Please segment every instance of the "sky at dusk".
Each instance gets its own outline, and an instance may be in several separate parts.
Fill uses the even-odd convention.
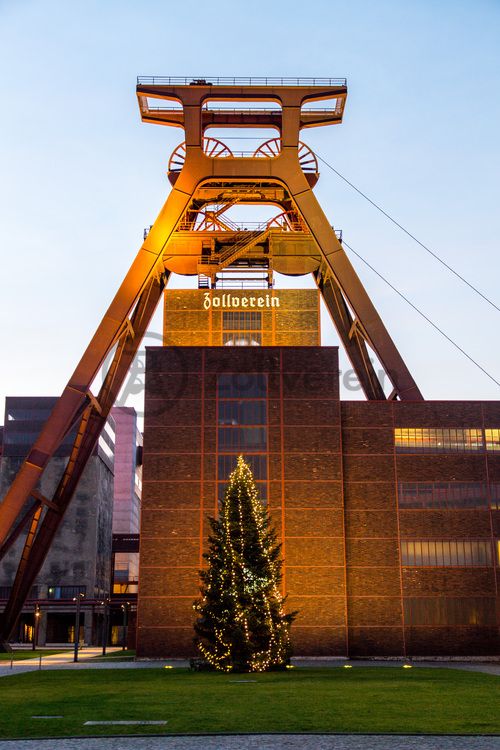
[[[137,75],[347,77],[349,91],[343,124],[305,131],[302,139],[500,307],[499,271],[500,79],[500,3],[496,0],[457,1],[313,0],[307,3],[255,0],[251,3],[222,0],[217,3],[115,0],[100,1],[0,0],[1,132],[0,229],[0,313],[2,324],[2,366],[0,370],[0,415],[5,395],[56,395],[62,390],[141,244],[143,228],[153,222],[169,192],[166,170],[170,153],[182,139],[182,131],[140,122],[135,93]],[[500,381],[499,313],[455,278],[323,165],[316,193],[331,223],[342,230],[346,241],[486,369]],[[360,261],[350,257],[426,399],[499,399],[500,388],[463,357]],[[339,339],[325,316],[323,344],[337,345]],[[293,281],[279,276],[277,287],[312,284],[309,278]],[[173,283],[179,288],[193,286],[193,280],[177,277]],[[161,331],[161,317],[158,312],[151,327],[152,335]],[[360,398],[359,392],[343,391],[344,398]]]

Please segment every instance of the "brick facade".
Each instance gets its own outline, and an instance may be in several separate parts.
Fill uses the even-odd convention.
[[[396,454],[394,446],[395,426],[481,426],[496,423],[497,404],[424,402],[419,404],[339,402],[336,348],[287,347],[243,348],[200,347],[183,349],[181,362],[178,352],[165,348],[148,349],[147,365],[138,640],[138,655],[184,656],[192,653],[193,600],[198,594],[198,576],[207,534],[206,516],[217,512],[217,417],[216,374],[260,372],[268,375],[268,504],[284,547],[284,585],[290,608],[300,610],[292,631],[296,654],[367,656],[498,653],[498,625],[416,626],[403,624],[405,600],[434,597],[496,599],[498,567],[402,567],[399,539],[482,539],[497,543],[499,511],[491,508],[414,510],[398,508],[398,482],[483,481],[500,476],[498,455],[430,455]]]
[[[184,346],[192,340],[188,330],[183,347],[151,348],[147,353],[140,575],[137,648],[139,656],[185,656],[193,654],[193,601],[198,594],[198,575],[208,531],[206,516],[216,514],[221,481],[218,460],[218,376],[260,373],[266,376],[266,480],[267,501],[282,544],[285,562],[283,584],[290,609],[300,610],[291,632],[296,655],[335,656],[497,655],[500,647],[498,611],[498,539],[500,535],[500,450],[441,450],[426,453],[396,450],[395,431],[400,428],[468,430],[500,427],[500,405],[495,402],[340,402],[337,348],[311,345],[297,346],[297,332],[291,329],[287,345],[252,347]],[[462,506],[415,507],[401,500],[401,486],[437,486],[478,486],[485,502]],[[402,550],[415,548],[416,544],[435,551],[458,545],[471,564],[456,564],[457,560],[433,564],[409,563]],[[180,307],[181,296],[167,304],[167,312]],[[472,545],[487,557],[483,562],[474,559]]]

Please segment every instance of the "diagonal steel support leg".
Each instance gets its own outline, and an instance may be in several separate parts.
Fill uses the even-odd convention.
[[[393,386],[395,396],[401,400],[424,400],[421,393],[370,298],[362,284],[311,189],[307,188],[294,191],[293,197],[299,211],[314,238],[321,253],[325,271],[333,278],[336,287],[354,313],[357,323],[357,328],[354,338],[360,338],[373,349]],[[380,382],[378,387],[373,379],[373,374],[365,357],[364,348],[359,342],[347,346],[348,352],[352,357],[351,361],[368,398],[385,398]],[[340,322],[339,333],[345,344],[345,327],[346,311],[335,293],[334,286],[330,294],[327,285],[324,289],[332,304],[332,309],[338,311],[332,316]]]
[[[190,186],[194,190],[194,177],[184,190],[173,189],[108,309],[98,328],[25,461],[0,505],[0,545],[5,539],[28,497],[39,481],[49,461],[76,420],[80,417],[88,402],[90,387],[109,353],[117,343],[121,341],[130,315],[144,291],[148,288],[151,278],[164,272],[163,255],[172,233],[191,199]]]
[[[325,271],[318,270],[314,274],[315,280],[330,313],[332,320],[341,339],[352,366],[356,372],[365,396],[370,400],[385,400],[386,396],[370,359],[364,338],[352,317],[351,313],[339,287],[332,276]]]
[[[7,642],[15,626],[31,587],[42,565],[87,462],[92,453],[110,410],[117,396],[160,298],[165,284],[163,276],[152,278],[142,293],[136,308],[118,343],[114,356],[98,396],[89,398],[81,420],[67,466],[36,534],[36,527],[28,534],[10,597],[0,622],[0,643]]]
[[[37,501],[31,505],[25,513],[21,517],[12,530],[10,534],[5,541],[3,545],[0,546],[0,560],[2,560],[5,555],[22,533],[28,523],[29,523],[40,506],[40,502]]]

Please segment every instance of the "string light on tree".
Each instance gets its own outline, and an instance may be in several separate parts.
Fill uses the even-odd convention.
[[[284,607],[285,600],[279,589],[282,568],[281,549],[267,511],[260,500],[250,468],[240,455],[236,467],[230,476],[218,519],[210,518],[209,550],[204,556],[209,566],[200,572],[201,584],[201,597],[193,605],[198,617],[195,626],[197,647],[204,660],[217,670],[224,671],[255,672],[286,668],[289,662],[291,653],[289,629],[296,613],[285,614]]]

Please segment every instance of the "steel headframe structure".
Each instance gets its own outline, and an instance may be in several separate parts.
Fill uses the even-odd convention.
[[[201,287],[215,286],[218,272],[244,261],[294,275],[312,272],[367,399],[387,399],[369,356],[369,348],[375,353],[393,387],[390,399],[419,400],[423,397],[351,264],[335,232],[323,212],[312,190],[319,177],[316,156],[300,139],[301,129],[341,123],[347,94],[346,79],[187,79],[154,77],[137,79],[137,93],[142,121],[184,128],[185,140],[171,155],[168,174],[172,190],[75,370],[0,506],[0,558],[25,528],[29,527],[12,592],[0,624],[0,643],[7,644],[23,606],[134,357],[171,273],[198,274]],[[225,143],[205,135],[208,128],[273,128],[279,137],[262,143],[253,153],[233,153]],[[36,488],[48,463],[68,432],[76,426],[77,434],[66,469],[51,499],[43,496]],[[254,229],[236,227],[224,214],[236,203],[277,205],[282,212],[271,221]],[[91,393],[92,384],[105,362],[110,362],[98,395]]]

